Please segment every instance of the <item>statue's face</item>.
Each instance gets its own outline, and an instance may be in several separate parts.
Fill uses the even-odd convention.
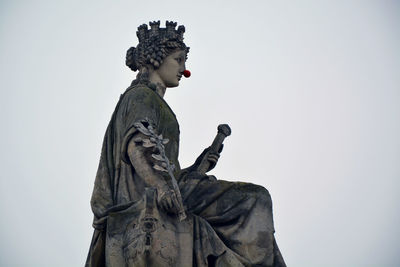
[[[185,70],[186,52],[185,50],[179,50],[174,52],[165,58],[159,68],[155,70],[159,77],[166,87],[175,87],[179,85],[179,82],[182,76],[183,71]]]

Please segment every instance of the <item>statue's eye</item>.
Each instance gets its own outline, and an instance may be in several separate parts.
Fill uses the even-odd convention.
[[[174,59],[179,63],[183,62],[182,61],[182,58],[180,57]]]

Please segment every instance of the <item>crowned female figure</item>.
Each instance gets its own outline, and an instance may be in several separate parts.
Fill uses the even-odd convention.
[[[126,65],[139,73],[128,89],[121,95],[106,131],[91,201],[92,210],[94,214],[94,233],[85,266],[178,266],[182,267],[193,266],[199,267],[216,266],[286,266],[274,238],[274,231],[271,199],[267,190],[261,186],[248,183],[231,182],[220,180],[205,173],[215,167],[220,150],[206,148],[193,165],[185,169],[181,169],[178,161],[179,141],[179,125],[173,112],[163,98],[167,88],[178,86],[182,75],[188,75],[185,65],[189,49],[183,41],[184,27],[167,21],[165,28],[160,28],[160,21],[150,23],[150,30],[145,23],[139,27],[137,33],[139,41],[138,45],[127,50]]]

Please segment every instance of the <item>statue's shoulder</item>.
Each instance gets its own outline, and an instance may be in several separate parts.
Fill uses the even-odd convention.
[[[123,96],[125,96],[129,98],[133,98],[142,96],[143,97],[154,97],[156,96],[154,90],[153,90],[149,87],[147,85],[141,84],[136,84],[138,85],[133,85],[128,88],[125,92]]]
[[[121,99],[122,105],[126,105],[130,106],[136,104],[145,104],[149,105],[155,102],[157,102],[157,93],[149,87],[145,85],[139,84],[138,85],[134,85],[129,87],[121,97]]]

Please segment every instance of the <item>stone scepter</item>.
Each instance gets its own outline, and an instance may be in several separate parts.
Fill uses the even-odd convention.
[[[216,154],[221,152],[223,146],[223,142],[225,138],[231,135],[231,129],[228,124],[220,124],[217,129],[218,129],[218,132],[211,146],[210,147],[210,153]],[[201,162],[198,168],[198,172],[201,174],[204,174],[209,170],[211,163],[209,160],[206,160]]]

